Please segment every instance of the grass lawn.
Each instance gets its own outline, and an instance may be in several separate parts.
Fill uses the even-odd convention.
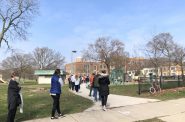
[[[113,94],[121,95],[130,96],[137,97],[150,98],[164,100],[176,99],[185,97],[185,87],[176,88],[172,89],[168,89],[162,90],[162,92],[161,93],[151,94],[148,92],[142,92],[139,96],[138,93],[138,85],[136,84],[132,85],[124,85],[110,86],[110,93]]]
[[[19,107],[16,116],[16,122],[33,119],[45,117],[50,117],[51,110],[52,104],[52,99],[49,94],[50,85],[20,85],[22,86],[22,90],[24,101],[24,113],[22,114],[19,113]],[[65,114],[69,114],[79,112],[81,112],[93,105],[93,103],[92,101],[76,95],[68,91],[68,86],[64,86],[62,92],[63,92],[61,96],[60,102],[61,111]],[[0,99],[0,121],[4,122],[6,121],[7,113],[7,85],[5,84],[0,84],[0,94],[1,92]]]

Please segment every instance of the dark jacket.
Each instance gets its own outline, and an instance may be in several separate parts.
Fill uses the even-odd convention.
[[[61,85],[59,81],[59,77],[60,79],[59,75],[54,74],[51,79],[51,84],[50,93],[55,94],[61,94]]]
[[[109,83],[110,85],[109,76],[104,74],[100,76],[99,77],[99,86],[100,84],[99,91],[101,96],[108,95],[109,95],[109,85],[108,87]]]
[[[19,88],[19,83],[14,80],[10,80],[8,87],[8,109],[14,109],[21,104],[21,99],[19,93],[19,92],[21,88],[20,86]]]
[[[93,87],[95,88],[99,88],[99,80],[100,74],[98,74],[94,76]]]

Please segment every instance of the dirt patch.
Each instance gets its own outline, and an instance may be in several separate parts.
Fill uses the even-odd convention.
[[[39,93],[47,91],[47,89],[42,87],[38,88],[30,90],[30,92]]]
[[[165,89],[160,92],[174,92],[181,91],[185,90],[185,87],[177,87],[179,88],[166,89]]]

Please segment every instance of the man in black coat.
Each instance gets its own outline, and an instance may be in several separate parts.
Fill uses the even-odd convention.
[[[16,114],[17,108],[21,103],[21,99],[19,93],[19,92],[21,88],[20,86],[19,88],[19,84],[16,80],[15,77],[15,73],[12,73],[10,83],[9,81],[8,90],[8,113],[7,122],[14,122],[14,119]]]
[[[104,111],[106,111],[107,97],[108,99],[109,91],[109,85],[110,83],[109,76],[107,75],[105,70],[103,70],[101,76],[99,76],[99,90],[102,102],[102,107]]]

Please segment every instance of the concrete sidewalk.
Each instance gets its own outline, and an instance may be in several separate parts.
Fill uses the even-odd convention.
[[[160,100],[153,99],[139,98],[126,96],[116,95],[110,94],[108,97],[107,104],[109,109],[110,108],[114,108],[126,106],[131,105],[133,105],[145,103],[156,102]],[[81,87],[80,91],[79,93],[73,92],[76,94],[91,100],[95,99],[93,97],[89,97],[89,89],[86,88],[86,84],[82,84]],[[94,105],[90,108],[84,111],[100,110],[102,109],[101,107],[101,103],[100,101],[98,102],[94,102]]]
[[[81,113],[72,114],[66,115],[66,117],[61,118],[57,120],[51,120],[49,117],[47,118],[40,119],[28,121],[29,122],[55,122],[53,121],[60,122],[89,122],[133,122],[133,121],[149,119],[156,117],[165,121],[170,122],[184,122],[185,120],[185,106],[185,98],[175,100],[163,101],[162,102],[157,100],[149,99],[137,98],[125,96],[113,95],[109,95],[108,101],[109,107],[110,108],[106,111],[101,110],[100,102],[96,102],[93,107],[92,107]],[[93,99],[92,98],[88,96],[89,91],[84,87],[86,86],[82,84],[80,93],[75,93],[81,96],[85,97],[89,99]]]

